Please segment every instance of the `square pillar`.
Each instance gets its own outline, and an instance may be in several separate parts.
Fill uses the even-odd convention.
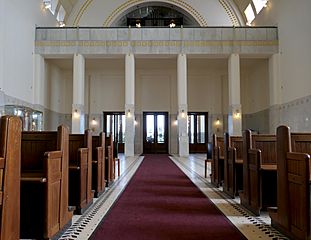
[[[84,107],[85,75],[85,60],[83,55],[79,54],[75,54],[74,56],[73,73],[73,94],[72,115],[72,127],[71,132],[74,133],[84,133],[85,127],[85,121],[84,117],[85,117]]]
[[[241,136],[242,134],[242,109],[240,99],[240,62],[239,55],[237,54],[231,54],[229,58],[228,65],[228,72],[229,94],[229,98],[228,127],[228,131],[230,135]]]

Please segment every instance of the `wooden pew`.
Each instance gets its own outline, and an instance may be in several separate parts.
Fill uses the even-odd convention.
[[[105,184],[106,186],[105,177],[105,133],[101,132],[99,136],[92,136],[92,154],[93,158],[92,165],[92,189],[95,190],[95,197],[99,197],[105,190]]]
[[[211,142],[208,142],[207,145],[207,153],[205,161],[204,159],[205,164],[204,175],[206,179],[207,177],[207,163],[210,162],[211,164],[212,160],[212,153],[213,149],[212,151],[213,146]]]
[[[68,137],[69,135],[68,128],[64,126],[59,126],[57,131],[29,132],[22,132],[21,157],[21,238],[26,238],[49,239],[56,235],[61,230],[70,226],[73,213],[69,211],[68,200]]]
[[[109,137],[106,136],[105,143],[106,146],[105,151],[105,174],[106,186],[108,187],[113,183],[114,179],[113,166],[114,163],[113,158],[113,152],[114,148],[113,143],[113,135],[112,137],[111,133]]]
[[[224,138],[222,137],[217,137],[214,133],[213,136],[213,142],[212,140],[213,146],[212,156],[211,169],[211,183],[217,187],[218,187],[222,184],[223,178],[223,172],[224,152]]]
[[[276,205],[276,172],[277,168],[276,161],[276,135],[252,135],[250,130],[246,130],[243,134],[243,190],[240,195],[241,203],[243,206],[258,216],[261,209]]]
[[[76,214],[82,214],[93,202],[94,193],[92,190],[92,141],[91,130],[85,130],[85,134],[70,134],[69,137],[69,176],[69,204],[76,207]]]
[[[310,160],[311,148],[311,133],[294,133],[290,134],[289,128],[285,126],[279,126],[277,129],[277,163],[278,167],[277,174],[277,208],[270,208],[269,211],[272,226],[279,230],[292,239],[311,240],[311,235],[310,231],[311,225],[310,215],[311,173],[311,164]]]
[[[0,134],[0,182],[1,180],[0,189],[1,222],[0,235],[0,240],[16,240],[20,238],[20,189],[20,178],[21,156],[20,152],[21,146],[21,136],[22,124],[19,117],[7,116],[1,117]]]
[[[232,198],[238,195],[238,191],[243,189],[243,156],[242,158],[243,151],[243,140],[242,136],[231,136],[227,133],[225,133],[224,138],[224,146],[225,144],[224,151],[224,178],[223,191],[227,194]]]

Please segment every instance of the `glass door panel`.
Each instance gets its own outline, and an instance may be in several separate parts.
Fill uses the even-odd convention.
[[[146,128],[147,132],[146,137],[146,141],[150,143],[154,143],[155,128],[154,121],[154,116],[152,115],[147,115],[146,118]]]
[[[124,150],[124,145],[125,125],[125,113],[123,112],[104,112],[104,131],[107,136],[110,136],[112,133],[113,139],[113,141],[118,143],[118,152],[123,154]]]
[[[143,152],[146,153],[168,153],[168,113],[158,112],[147,112],[149,113],[144,112],[143,115],[143,135],[144,133],[143,140]]]
[[[208,131],[207,133],[208,125],[208,113],[206,112],[189,112],[188,115],[188,127],[189,147],[189,152],[192,153],[206,153],[207,148],[208,136]]]
[[[160,143],[164,143],[165,141],[165,116],[163,115],[157,115],[157,142]]]

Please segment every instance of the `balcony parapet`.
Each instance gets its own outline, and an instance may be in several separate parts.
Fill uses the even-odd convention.
[[[177,54],[181,52],[188,54],[228,54],[232,53],[247,54],[273,54],[278,52],[278,29],[275,27],[216,27],[194,28],[93,28],[80,27],[74,28],[46,28],[36,27],[35,52],[39,54],[72,54],[76,53],[87,54],[125,54],[129,52],[136,54]]]

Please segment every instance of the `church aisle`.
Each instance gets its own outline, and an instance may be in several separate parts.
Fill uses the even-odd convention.
[[[246,239],[237,229],[191,181],[170,159],[167,155],[146,155],[143,162],[120,197],[105,217],[102,223],[95,232],[91,239],[109,239],[113,240],[122,239],[156,239],[229,239]]]
[[[207,171],[207,178],[204,178],[204,161],[207,155],[199,154],[191,154],[188,159],[176,156],[170,157],[175,163],[192,181],[204,193],[228,218],[248,239],[257,240],[286,240],[287,238],[276,230],[270,226],[271,220],[267,212],[262,212],[260,216],[255,216],[241,206],[239,197],[232,199],[229,198],[223,193],[222,188],[215,188],[211,183],[210,175],[211,171],[211,164],[208,162]]]
[[[175,156],[171,157],[172,161],[200,188],[202,192],[210,198],[210,199],[228,218],[248,239],[258,239],[277,240],[288,239],[270,226],[270,219],[267,214],[263,214],[259,217],[254,216],[239,205],[239,199],[227,199],[220,189],[215,188],[211,185],[209,176],[210,172],[210,163],[208,166],[208,179],[204,178],[204,163],[205,155],[201,154],[193,154],[186,158],[182,158]],[[98,198],[93,206],[82,216],[76,215],[75,214],[72,227],[65,232],[61,237],[60,240],[88,239],[114,202],[122,192],[142,162],[142,157],[137,156],[132,158],[126,158],[121,154],[121,176],[115,182],[111,188]]]

